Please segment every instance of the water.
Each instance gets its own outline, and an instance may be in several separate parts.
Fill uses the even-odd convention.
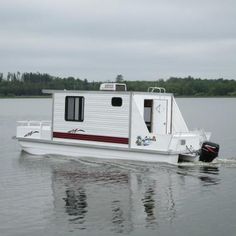
[[[221,144],[220,159],[214,164],[191,163],[174,166],[166,164],[157,164],[117,161],[105,161],[82,158],[78,161],[65,158],[49,158],[38,156],[32,156],[21,152],[16,140],[12,139],[15,134],[15,125],[17,120],[33,119],[50,120],[51,110],[51,103],[49,99],[0,99],[0,210],[0,236],[25,235],[101,235],[105,236],[112,235],[192,235],[234,236],[236,232],[236,152],[236,99],[222,98],[205,98],[187,99],[176,99],[190,128],[202,127],[206,130],[213,131],[212,140]]]

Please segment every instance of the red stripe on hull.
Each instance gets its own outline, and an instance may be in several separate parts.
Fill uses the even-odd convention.
[[[90,141],[103,142],[112,143],[127,144],[129,143],[129,139],[127,138],[116,137],[106,136],[95,135],[81,134],[66,133],[58,132],[53,132],[53,136],[54,138],[71,139],[81,140]]]

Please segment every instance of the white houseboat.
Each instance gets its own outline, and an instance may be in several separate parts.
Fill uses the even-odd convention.
[[[52,94],[52,117],[51,121],[19,121],[17,127],[17,138],[23,150],[31,154],[38,155],[60,155],[76,157],[93,157],[107,159],[120,159],[153,162],[165,162],[175,164],[183,160],[194,160],[200,157],[201,161],[211,162],[218,155],[219,145],[209,142],[210,134],[203,131],[203,130],[189,131],[176,102],[172,94],[166,93],[165,89],[153,87],[146,92],[126,92],[126,84],[108,83],[100,85],[100,91],[70,91],[44,90],[43,92],[47,94]]]

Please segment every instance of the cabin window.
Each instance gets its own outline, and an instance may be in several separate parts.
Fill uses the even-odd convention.
[[[145,99],[144,102],[144,120],[148,130],[150,131],[148,132],[152,132],[152,114],[153,100],[147,99]]]
[[[114,106],[118,107],[122,106],[122,98],[120,97],[113,97],[111,101],[112,106]]]
[[[68,121],[75,121],[82,122],[84,119],[84,97],[78,96],[66,96],[65,103],[65,120]]]

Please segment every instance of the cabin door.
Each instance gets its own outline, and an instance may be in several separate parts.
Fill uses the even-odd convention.
[[[157,99],[153,100],[153,133],[162,134],[166,134],[167,132],[167,100],[155,100]]]

